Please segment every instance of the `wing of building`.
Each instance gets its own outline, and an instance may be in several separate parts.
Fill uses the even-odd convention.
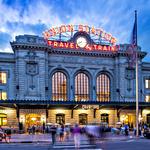
[[[14,53],[0,53],[0,125],[18,127],[18,123],[21,123],[25,129],[33,125],[41,125],[44,123],[56,123],[60,124],[71,123],[71,124],[78,123],[82,125],[93,123],[107,122],[109,126],[116,126],[117,122],[127,123],[131,127],[135,126],[135,94],[135,68],[129,68],[129,61],[128,44],[121,44],[113,47],[106,44],[95,44],[90,35],[83,32],[78,32],[78,34],[73,35],[71,39],[66,42],[60,40],[54,41],[47,41],[42,37],[30,35],[21,35],[17,36],[15,41],[11,42],[11,45]],[[138,47],[139,83],[139,96],[140,122],[150,124],[150,63],[142,61],[146,54],[140,47]]]

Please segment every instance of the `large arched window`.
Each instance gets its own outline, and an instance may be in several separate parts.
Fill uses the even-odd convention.
[[[89,96],[90,98],[89,93],[89,80],[88,76],[84,73],[78,73],[75,77],[75,100],[78,101],[85,101],[89,100]]]
[[[96,86],[97,87],[96,90],[97,88],[96,93],[97,97],[97,101],[110,101],[110,78],[105,74],[101,74],[97,77]]]
[[[59,101],[59,100],[66,101],[67,99],[67,79],[65,74],[61,72],[55,72],[52,77],[52,100]]]

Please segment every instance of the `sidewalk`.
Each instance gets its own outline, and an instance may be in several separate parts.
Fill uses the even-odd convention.
[[[36,135],[29,134],[31,135],[27,134],[12,134],[11,138],[10,143],[41,143],[39,142],[47,143],[51,143],[51,134],[34,134]],[[136,137],[132,135],[127,136],[121,135],[113,135],[110,133],[108,133],[107,136],[103,137],[105,138],[99,139],[103,141],[109,141],[107,140],[114,141],[119,141],[117,140],[122,141],[131,139],[135,139]],[[86,141],[87,139],[88,138],[84,135],[81,136],[81,141]],[[72,136],[69,140],[69,141],[73,141],[73,137]],[[5,143],[5,140],[4,140],[0,143]]]

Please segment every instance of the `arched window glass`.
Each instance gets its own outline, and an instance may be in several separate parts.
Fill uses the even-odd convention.
[[[96,93],[97,97],[97,101],[105,101],[103,102],[108,101],[110,101],[110,78],[105,74],[101,74],[97,77],[96,88],[97,86],[96,90],[97,89]]]
[[[89,79],[87,75],[83,73],[78,73],[75,78],[75,100],[78,101],[85,101],[89,100],[89,96],[90,98],[89,93]]]
[[[65,74],[61,72],[57,72],[53,74],[52,79],[52,100],[59,101],[59,100],[62,101],[66,101],[67,99],[67,79]]]
[[[2,113],[0,113],[0,126],[4,126],[7,125],[7,115]]]

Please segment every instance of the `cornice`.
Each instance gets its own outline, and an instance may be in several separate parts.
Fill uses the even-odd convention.
[[[69,55],[84,56],[99,57],[111,57],[111,58],[116,56],[117,54],[117,52],[109,52],[111,51],[107,52],[102,51],[100,52],[92,51],[92,52],[80,50],[76,50],[70,49],[72,50],[58,49],[51,49],[53,48],[49,49],[49,54],[54,54]]]
[[[50,47],[46,45],[41,45],[43,44],[39,45],[41,44],[37,44],[23,43],[11,42],[12,49],[15,51],[16,50],[26,49],[24,50],[28,49],[39,50],[48,50]]]
[[[126,57],[130,56],[129,55],[126,51],[121,50],[112,52],[111,51],[105,52],[107,51],[92,51],[78,50],[72,49],[68,50],[64,49],[55,49],[47,45],[41,44],[24,43],[11,42],[12,49],[15,51],[16,50],[41,50],[46,51],[50,54],[54,54],[69,55],[84,56],[99,57],[110,57],[112,58],[121,56]],[[138,56],[139,58],[143,58],[145,57],[147,53],[145,52],[138,51]]]

